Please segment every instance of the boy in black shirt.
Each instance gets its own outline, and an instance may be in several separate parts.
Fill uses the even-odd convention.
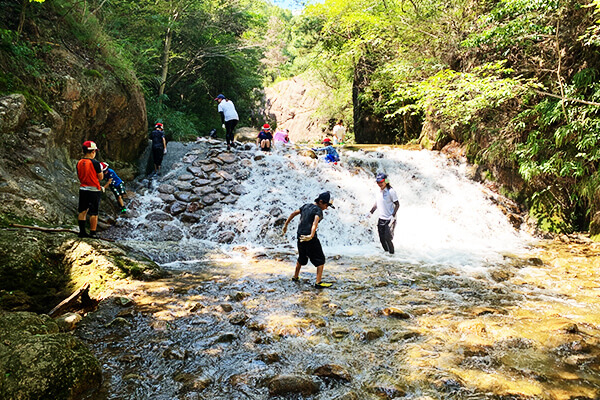
[[[299,281],[299,273],[302,266],[307,264],[309,260],[317,269],[315,288],[324,288],[332,286],[332,283],[325,282],[321,282],[325,259],[321,244],[316,234],[319,222],[323,219],[323,211],[329,207],[335,208],[332,203],[330,192],[325,192],[320,194],[313,204],[307,203],[300,208],[292,212],[285,222],[282,233],[285,236],[289,222],[295,217],[300,214],[300,221],[297,234],[298,257],[293,281]]]

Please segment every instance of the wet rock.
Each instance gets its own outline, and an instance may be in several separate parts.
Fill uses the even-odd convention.
[[[200,167],[203,172],[208,173],[216,170],[217,168],[218,167],[214,164],[205,164],[207,165],[203,165]]]
[[[371,390],[378,398],[387,400],[388,399],[393,399],[406,396],[405,391],[401,389],[391,385],[377,385],[372,387],[371,386]]]
[[[161,199],[163,202],[168,203],[172,203],[177,200],[175,198],[172,194],[164,194],[162,193],[157,196],[157,197]]]
[[[408,340],[413,338],[417,338],[421,336],[422,335],[418,332],[407,330],[406,331],[402,331],[396,332],[391,336],[390,341],[390,342],[394,343],[399,341]]]
[[[315,394],[319,391],[319,384],[306,377],[294,375],[279,375],[272,379],[268,384],[269,391],[270,395],[303,394],[301,395],[307,396]]]
[[[332,329],[332,336],[335,338],[342,338],[348,335],[350,332],[347,328],[343,327],[336,327]]]
[[[247,190],[242,187],[243,186],[237,185],[235,186],[234,186],[230,189],[232,193],[239,196],[247,193]]]
[[[219,196],[218,196],[214,194],[210,194],[203,197],[202,196],[201,202],[205,205],[211,205],[219,201],[220,200]]]
[[[232,243],[235,238],[235,233],[231,231],[223,231],[225,232],[220,232],[217,237],[217,241],[220,243]]]
[[[60,316],[57,318],[55,320],[61,332],[69,332],[75,329],[77,325],[82,319],[81,315],[74,313],[70,312]]]
[[[159,193],[167,194],[171,194],[175,193],[175,187],[171,185],[167,184],[160,184],[157,189]]]
[[[360,400],[360,399],[357,394],[356,394],[353,392],[348,392],[348,393],[341,395],[335,398],[334,400]]]
[[[375,328],[367,328],[361,335],[362,339],[367,341],[371,341],[375,340],[384,336],[384,333],[382,329],[378,327],[373,327]]]
[[[205,186],[210,184],[211,182],[211,181],[207,179],[203,179],[199,178],[192,181],[192,185],[199,187],[200,186]]]
[[[235,313],[230,316],[229,318],[229,322],[234,325],[242,325],[247,321],[248,317],[245,313],[239,312],[240,313]]]
[[[259,154],[254,156],[254,160],[257,161],[263,160],[265,157],[265,155],[263,154]]]
[[[205,176],[205,174],[201,167],[197,166],[189,166],[191,167],[187,167],[187,171],[197,177],[204,178]]]
[[[327,378],[349,382],[351,380],[351,376],[347,369],[341,366],[334,364],[326,364],[315,369],[313,373],[314,375]]]
[[[215,193],[215,188],[211,186],[204,186],[202,187],[198,187],[193,189],[192,192],[202,197],[203,197],[206,195],[213,193]]]
[[[191,202],[187,207],[187,212],[190,213],[194,213],[199,210],[205,208],[203,207],[205,206],[198,202]]]
[[[180,191],[190,191],[194,188],[193,187],[191,182],[183,181],[178,181],[175,183],[175,187]]]
[[[153,240],[158,241],[177,241],[181,240],[184,236],[183,232],[178,228],[174,226],[170,225],[163,225],[160,230],[153,236]]]
[[[236,202],[238,198],[239,197],[235,196],[230,195],[221,200],[222,203],[225,204],[232,204]]]
[[[193,202],[195,201],[199,201],[200,199],[198,195],[189,192],[185,192],[181,191],[183,192],[176,192],[174,195],[176,199],[182,202],[187,203]]]
[[[169,214],[162,211],[157,210],[150,213],[146,215],[146,219],[150,221],[172,221],[174,218],[170,215]]]
[[[264,353],[258,355],[257,359],[264,362],[266,364],[271,364],[277,362],[279,362],[281,359],[280,355],[276,353]]]
[[[218,336],[215,342],[218,343],[230,343],[237,339],[237,335],[235,333],[229,332],[227,333],[225,333]]]
[[[409,319],[410,315],[404,311],[398,308],[394,307],[389,307],[382,310],[383,315],[392,317],[400,319]]]
[[[248,179],[250,175],[250,171],[246,169],[243,169],[236,171],[234,175],[235,179],[243,181],[244,180]]]
[[[222,176],[216,172],[212,172],[211,174],[210,172],[209,178],[212,182],[210,183],[214,185],[219,184],[220,184],[225,181],[224,180]]]
[[[128,307],[133,305],[134,304],[133,300],[128,297],[122,296],[118,296],[113,299],[114,304],[115,304],[121,307]]]
[[[220,304],[221,309],[225,312],[230,312],[234,309],[233,308],[230,304],[226,303],[221,303],[223,304]]]
[[[230,293],[230,298],[235,301],[241,301],[250,296],[250,293],[244,292],[235,292],[231,294]]]
[[[196,154],[187,154],[182,158],[182,162],[188,164],[190,164],[194,162],[198,157],[198,155]]]
[[[177,201],[176,202],[172,204],[169,208],[169,212],[173,215],[178,215],[186,211],[187,209],[187,204],[183,202]]]
[[[253,165],[252,161],[248,159],[244,159],[240,161],[240,165],[243,167],[247,168],[251,168]]]
[[[178,177],[179,182],[180,181],[190,181],[194,179],[196,177],[192,174],[183,174]]]
[[[199,221],[200,220],[200,216],[196,214],[188,212],[183,212],[185,213],[180,214],[180,220],[185,223],[195,223]]]
[[[529,264],[530,264],[534,266],[543,266],[544,264],[544,262],[539,258],[538,258],[533,257],[528,259]]]
[[[230,190],[226,187],[225,186],[221,186],[217,188],[217,191],[224,195],[228,195],[230,194]]]
[[[118,317],[114,319],[113,319],[110,323],[106,324],[106,328],[114,328],[131,327],[132,323],[126,319],[122,317]]]
[[[187,358],[187,356],[186,351],[180,348],[176,347],[170,347],[164,351],[162,355],[164,359],[179,360],[183,360]]]
[[[234,176],[229,173],[225,171],[221,170],[222,171],[218,171],[218,175],[219,175],[226,181],[232,181],[234,180]]]
[[[497,282],[503,282],[508,280],[514,276],[514,273],[505,269],[498,269],[490,271],[490,275],[493,280]]]
[[[235,162],[236,161],[236,157],[234,154],[230,153],[224,153],[220,155],[219,154],[218,158],[225,163],[229,163],[230,164]]]
[[[250,321],[246,323],[246,327],[251,330],[256,331],[262,331],[266,329],[266,325],[262,324],[257,321]]]

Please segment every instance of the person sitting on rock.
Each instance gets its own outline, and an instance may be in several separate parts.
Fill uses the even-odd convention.
[[[274,144],[281,144],[285,145],[289,144],[290,140],[289,139],[289,132],[286,128],[281,130],[277,130],[274,136]]]
[[[123,197],[125,194],[124,184],[122,180],[116,173],[113,169],[109,168],[108,163],[102,162],[101,164],[102,170],[104,174],[104,178],[106,178],[107,182],[103,187],[103,192],[109,186],[116,198],[118,203],[121,208],[121,213],[124,214],[128,211],[124,204]]]
[[[257,142],[257,146],[263,151],[267,152],[271,150],[272,140],[273,142],[273,136],[271,132],[270,124],[264,124],[261,130],[258,135]]]
[[[325,161],[328,163],[332,163],[337,164],[337,163],[340,159],[339,155],[331,143],[331,139],[327,138],[325,138],[322,143],[326,146],[325,147],[319,148],[315,148],[311,149],[315,152],[324,151],[326,151]]]

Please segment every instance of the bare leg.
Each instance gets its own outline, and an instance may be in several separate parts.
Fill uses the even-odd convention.
[[[294,277],[295,279],[299,277],[299,275],[301,268],[301,266],[297,261],[296,265]]]
[[[317,266],[316,284],[317,284],[321,283],[322,275],[324,267],[324,263],[323,265]]]
[[[96,231],[98,220],[98,216],[96,215],[92,216],[90,216],[90,231]]]

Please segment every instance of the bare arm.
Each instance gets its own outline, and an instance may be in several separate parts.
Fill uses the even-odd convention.
[[[287,228],[290,221],[298,215],[300,214],[300,209],[293,211],[287,219],[283,227],[282,231],[282,235],[285,235],[286,231],[287,233]]]
[[[107,183],[102,187],[107,188],[113,180],[112,178],[109,178],[107,182]]]
[[[314,238],[316,231],[318,227],[319,221],[320,219],[318,215],[315,215],[315,218],[312,225],[311,230],[310,239]]]

